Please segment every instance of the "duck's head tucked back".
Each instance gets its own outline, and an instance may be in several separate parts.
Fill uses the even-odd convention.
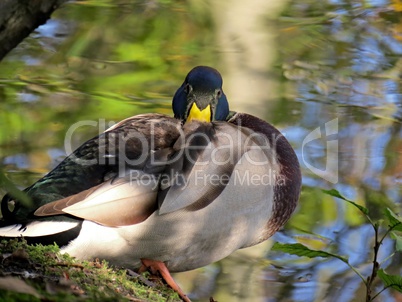
[[[229,113],[229,107],[227,99],[222,89],[223,80],[219,72],[213,68],[205,66],[197,66],[190,71],[181,86],[177,91],[174,96],[172,104],[175,118],[182,120],[184,122],[193,120],[197,120],[206,122],[217,121],[225,121]]]

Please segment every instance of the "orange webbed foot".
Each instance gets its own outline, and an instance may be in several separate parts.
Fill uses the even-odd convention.
[[[155,274],[159,273],[161,276],[172,289],[177,292],[182,299],[183,301],[188,302],[192,302],[191,301],[178,285],[174,280],[170,274],[170,273],[166,266],[163,262],[154,260],[146,259],[141,259],[142,265],[139,271],[141,273],[147,270],[149,270],[152,274],[156,275]]]

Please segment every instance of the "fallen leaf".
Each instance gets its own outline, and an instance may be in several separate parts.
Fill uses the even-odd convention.
[[[41,298],[40,294],[31,286],[29,285],[24,281],[18,278],[14,277],[8,277],[0,277],[0,289],[17,292],[20,293],[28,294],[34,296],[38,298]]]

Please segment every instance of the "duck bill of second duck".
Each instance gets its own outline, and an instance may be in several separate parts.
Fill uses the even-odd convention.
[[[283,226],[295,210],[300,195],[301,181],[300,167],[294,151],[284,136],[272,125],[254,116],[244,113],[230,112],[227,99],[222,89],[222,78],[217,70],[206,66],[198,66],[191,70],[175,94],[172,103],[174,117],[153,113],[134,116],[123,121],[83,144],[54,169],[24,191],[31,198],[33,205],[27,208],[10,194],[5,195],[1,205],[3,217],[0,223],[0,236],[7,237],[25,236],[28,241],[49,244],[56,242],[62,251],[80,259],[105,259],[110,263],[121,267],[147,269],[160,272],[165,280],[176,290],[185,301],[190,301],[170,276],[169,272],[179,272],[198,268],[221,259],[238,249],[254,245],[267,239]],[[135,164],[121,165],[122,159],[139,160]],[[125,137],[124,151],[115,141]],[[146,150],[143,144],[138,144],[138,137],[144,138],[148,142]],[[157,185],[151,185],[143,179],[154,179]],[[92,160],[91,164],[81,165],[83,159]],[[10,210],[9,203],[14,203],[15,207]],[[158,157],[158,165],[152,160]],[[100,158],[107,159],[100,163]]]

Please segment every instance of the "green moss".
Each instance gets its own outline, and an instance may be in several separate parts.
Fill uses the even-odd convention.
[[[61,254],[57,245],[28,245],[24,239],[14,239],[0,242],[0,252],[3,258],[0,264],[0,280],[0,301],[39,301],[44,300],[55,301],[129,301],[134,299],[146,301],[181,301],[176,293],[162,284],[151,286],[144,285],[143,277],[133,277],[128,275],[126,270],[119,270],[109,266],[106,261],[79,261],[66,254]],[[16,288],[8,287],[4,276],[12,276],[24,281],[29,289],[28,293],[20,287]]]
[[[6,301],[31,302],[41,301],[40,299],[36,297],[29,294],[19,293],[11,291],[5,290],[0,290],[0,301]]]

